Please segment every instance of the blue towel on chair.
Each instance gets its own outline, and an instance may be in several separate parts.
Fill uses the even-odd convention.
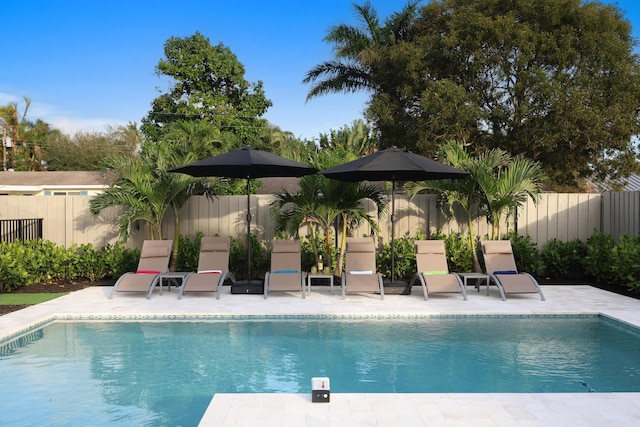
[[[275,274],[293,274],[298,273],[298,270],[276,270],[272,273]]]
[[[502,271],[494,271],[493,274],[498,275],[514,275],[518,274],[518,272],[514,270],[506,270]]]

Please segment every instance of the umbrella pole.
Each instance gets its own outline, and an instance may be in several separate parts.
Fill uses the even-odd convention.
[[[251,236],[250,238],[251,222],[252,216],[250,210],[250,179],[251,178],[247,177],[247,213],[246,217],[247,225],[247,268],[248,274],[247,279],[247,283],[251,283]]]
[[[395,280],[395,224],[396,220],[395,215],[395,180],[392,180],[392,203],[391,226],[391,283],[393,284]]]

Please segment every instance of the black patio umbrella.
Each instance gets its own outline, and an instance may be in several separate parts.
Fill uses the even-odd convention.
[[[176,172],[198,177],[205,177],[209,176],[222,177],[243,178],[247,179],[247,252],[248,274],[247,281],[251,282],[251,243],[250,234],[251,224],[250,201],[250,180],[255,178],[268,177],[299,177],[316,173],[317,170],[301,163],[281,157],[254,147],[246,146],[239,149],[198,161],[170,170],[170,172]]]
[[[392,224],[391,250],[392,258],[392,266],[391,281],[395,282],[395,246],[394,242],[395,234],[395,181],[418,181],[444,179],[459,179],[468,177],[470,173],[435,161],[394,146],[345,164],[318,172],[329,178],[348,182],[365,181],[392,181],[392,214],[391,218]]]

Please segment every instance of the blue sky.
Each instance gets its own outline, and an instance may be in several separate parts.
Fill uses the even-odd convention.
[[[338,94],[324,96],[305,102],[309,86],[302,83],[305,73],[315,65],[332,58],[331,46],[322,41],[329,27],[340,23],[357,24],[351,0],[245,0],[241,1],[197,0],[166,1],[128,0],[38,0],[4,1],[0,1],[0,25],[4,40],[0,65],[0,106],[17,101],[22,112],[24,95],[33,101],[27,117],[33,120],[39,118],[66,132],[105,130],[105,126],[139,122],[146,115],[153,99],[159,95],[158,89],[166,90],[166,83],[154,74],[154,68],[163,55],[163,44],[171,37],[188,37],[199,31],[215,45],[220,42],[229,47],[245,67],[245,78],[251,82],[263,81],[266,95],[274,103],[265,116],[271,123],[300,137],[311,139],[332,129],[337,129],[362,117],[366,94]],[[632,24],[635,39],[640,39],[640,8],[636,0],[604,1],[618,4]],[[405,5],[405,0],[370,0],[382,20]]]

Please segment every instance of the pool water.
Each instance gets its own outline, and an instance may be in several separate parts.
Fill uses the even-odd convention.
[[[311,377],[329,376],[333,393],[427,393],[440,392],[475,393],[640,392],[640,335],[637,330],[600,317],[537,317],[442,317],[407,320],[388,319],[372,320],[295,319],[273,320],[102,322],[55,322],[12,342],[0,345],[0,425],[197,425],[214,393],[310,393]]]

